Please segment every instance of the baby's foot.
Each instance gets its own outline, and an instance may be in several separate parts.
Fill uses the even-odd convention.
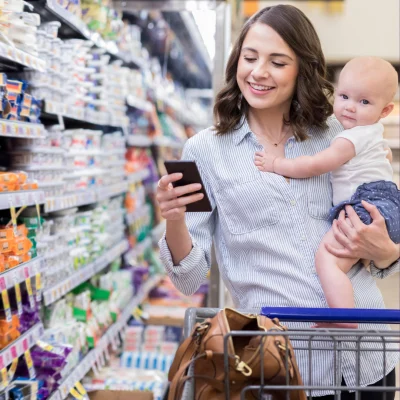
[[[317,324],[311,326],[311,328],[325,328],[332,329],[336,328],[347,329],[356,329],[358,328],[358,324],[356,323],[330,323],[323,322],[319,323],[315,323]]]

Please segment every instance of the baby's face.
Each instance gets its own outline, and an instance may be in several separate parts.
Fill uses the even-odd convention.
[[[384,95],[382,88],[372,74],[364,74],[361,76],[352,70],[348,70],[341,74],[335,95],[334,106],[334,114],[345,129],[349,129],[358,126],[371,125],[379,121],[383,109],[386,105],[387,99]]]

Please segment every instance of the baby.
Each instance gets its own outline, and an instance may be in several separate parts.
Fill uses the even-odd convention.
[[[365,202],[375,205],[384,217],[391,240],[396,243],[400,243],[400,191],[392,181],[393,173],[390,162],[392,153],[387,147],[383,138],[383,125],[378,121],[390,114],[394,106],[392,101],[398,87],[398,76],[392,65],[382,59],[374,57],[358,57],[347,63],[341,72],[334,102],[334,114],[345,130],[332,139],[330,147],[312,156],[304,156],[291,159],[279,157],[263,152],[256,152],[255,163],[259,170],[274,173],[293,178],[306,178],[331,172],[331,180],[333,192],[333,207],[330,213],[331,222],[337,217],[342,209],[348,204],[352,206],[364,224],[371,224],[371,216],[366,210],[371,208]],[[343,247],[336,241],[331,228],[325,236],[316,254],[316,269],[329,306],[336,308],[354,308],[352,284],[346,274],[358,260],[336,257],[327,251],[325,243],[337,248]],[[342,327],[357,328],[357,324],[337,324]]]

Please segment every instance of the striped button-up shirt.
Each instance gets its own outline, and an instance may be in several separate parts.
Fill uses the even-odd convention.
[[[264,306],[295,307],[328,307],[325,297],[315,270],[314,257],[323,236],[331,227],[327,219],[332,203],[332,191],[328,174],[305,179],[290,179],[289,184],[284,177],[271,173],[260,172],[254,164],[254,153],[263,149],[244,118],[240,127],[232,132],[219,137],[211,128],[198,133],[185,144],[182,160],[196,160],[213,209],[212,213],[186,213],[186,222],[194,245],[190,253],[179,265],[174,265],[164,236],[160,242],[161,258],[172,281],[179,290],[188,295],[194,293],[204,281],[210,268],[212,242],[214,238],[217,260],[221,276],[233,299],[235,307],[243,309],[258,309]],[[382,271],[373,267],[370,272],[359,263],[351,269],[348,275],[353,285],[356,308],[384,308],[384,302],[373,276],[384,277],[399,270],[399,262]],[[309,372],[308,357],[300,351],[297,355],[299,367],[306,384],[326,386],[333,386],[335,382],[333,352],[313,350],[312,355],[312,364]],[[310,128],[308,140],[299,143],[293,136],[285,143],[285,157],[290,158],[314,154],[328,147],[332,138],[343,129],[336,119],[328,119],[328,129]],[[383,354],[379,352],[362,352],[360,384],[365,385],[376,382],[383,377]],[[338,376],[343,375],[348,386],[356,385],[355,352],[344,352]],[[399,358],[397,353],[389,352],[386,358],[386,374],[394,368]],[[361,324],[360,329],[389,329],[387,325]],[[309,328],[311,323],[287,323],[290,329]],[[334,392],[321,390],[312,393],[317,396]]]

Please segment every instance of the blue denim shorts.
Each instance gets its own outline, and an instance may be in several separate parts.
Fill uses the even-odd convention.
[[[358,187],[356,191],[350,199],[342,202],[335,206],[330,210],[329,219],[332,223],[333,219],[337,219],[341,210],[344,209],[345,205],[351,205],[354,209],[361,220],[364,224],[368,225],[373,221],[368,211],[366,211],[361,202],[363,200],[376,206],[384,218],[385,220],[389,235],[392,241],[396,243],[400,243],[400,192],[395,183],[384,180],[363,184]]]

